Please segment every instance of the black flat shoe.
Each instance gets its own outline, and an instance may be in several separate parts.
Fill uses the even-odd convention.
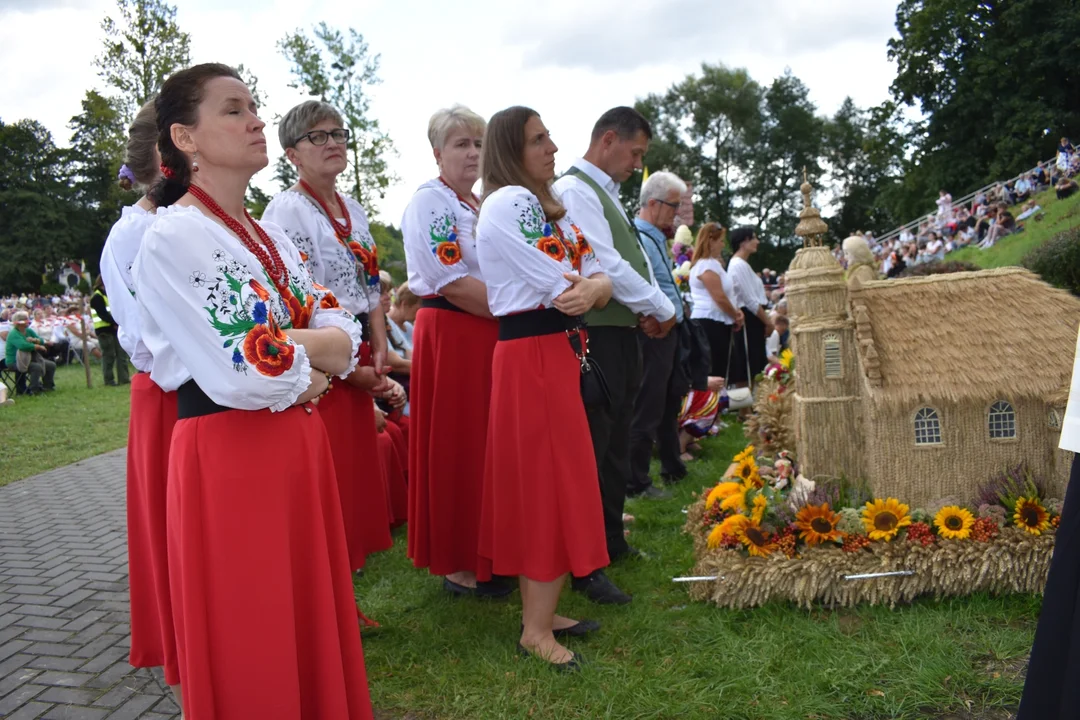
[[[444,577],[443,587],[447,592],[456,597],[465,597],[469,596],[487,599],[500,599],[508,597],[513,591],[512,586],[496,582],[478,582],[474,589],[451,581]]]
[[[566,638],[571,637],[582,638],[601,629],[601,624],[597,621],[586,619],[582,619],[574,625],[566,628],[558,629],[553,629],[553,634],[555,638]],[[525,631],[522,623],[521,628],[521,632]]]
[[[572,653],[571,659],[563,663],[555,663],[543,660],[549,665],[559,672],[564,673],[573,673],[581,671],[584,661],[583,657],[578,653]],[[544,659],[527,650],[519,641],[518,646],[519,654],[526,658],[533,657],[537,657],[542,660]]]
[[[573,578],[571,582],[572,590],[583,594],[591,601],[598,604],[623,605],[632,603],[632,597],[617,587],[606,575],[603,571],[596,571],[588,576],[581,578]]]

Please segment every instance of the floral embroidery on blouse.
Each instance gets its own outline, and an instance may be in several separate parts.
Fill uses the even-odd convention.
[[[548,222],[538,201],[530,198],[525,208],[520,212],[518,222],[519,230],[528,243],[559,263],[568,259],[575,270],[581,272],[582,258],[593,252],[580,229],[567,219],[575,235],[575,239],[567,239],[557,223]]]
[[[458,240],[458,231],[455,223],[456,219],[451,213],[445,213],[435,218],[429,227],[430,243],[432,252],[443,265],[451,266],[461,262],[461,250]]]
[[[356,230],[347,243],[342,242],[352,254],[356,261],[357,278],[363,284],[369,287],[377,287],[380,282],[377,249],[373,239],[368,233]]]

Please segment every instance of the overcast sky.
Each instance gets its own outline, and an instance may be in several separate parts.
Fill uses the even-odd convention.
[[[886,100],[895,69],[886,57],[886,41],[895,34],[895,0],[547,0],[543,3],[493,0],[177,0],[179,25],[192,36],[192,62],[243,63],[259,77],[259,89],[269,97],[264,119],[286,111],[302,97],[288,86],[288,67],[275,45],[287,31],[324,21],[343,30],[351,26],[364,34],[372,52],[381,54],[381,85],[374,89],[372,111],[391,136],[400,155],[390,163],[401,179],[380,205],[380,220],[397,225],[413,190],[436,172],[425,132],[432,111],[459,101],[486,117],[509,105],[525,104],[539,110],[560,149],[557,162],[561,170],[584,152],[592,124],[604,110],[668,88],[705,62],[745,68],[764,86],[788,67],[805,82],[820,113],[833,113],[848,94],[862,107]],[[102,47],[101,19],[115,8],[115,0],[0,0],[0,119],[8,123],[27,117],[41,121],[61,144],[68,143],[68,120],[78,112],[85,89],[101,86],[91,63]],[[272,163],[255,181],[270,192],[273,160],[280,153],[274,128],[268,127]]]

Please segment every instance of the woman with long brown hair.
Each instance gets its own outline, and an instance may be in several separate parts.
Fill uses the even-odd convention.
[[[722,263],[722,252],[727,232],[720,223],[711,222],[704,225],[698,232],[691,259],[691,268],[689,281],[692,307],[691,318],[698,321],[708,338],[712,360],[711,376],[726,377],[733,332],[739,330],[743,323],[743,313],[730,302],[733,291],[732,282]],[[744,353],[740,345],[737,355],[733,350],[730,354],[732,367],[745,367]]]
[[[346,377],[353,371],[361,338],[359,323],[307,274],[297,249],[276,225],[256,223],[244,209],[244,195],[252,176],[268,164],[263,126],[250,92],[232,67],[206,63],[178,72],[165,81],[155,103],[163,179],[151,190],[158,217],[145,236],[133,270],[144,341],[155,358],[151,378],[166,391],[177,390],[178,415],[170,449],[167,512],[170,585],[185,713],[195,720],[243,718],[352,720],[372,718],[334,467],[327,432],[314,403],[329,390],[331,376]]]
[[[479,553],[491,561],[494,574],[519,577],[524,611],[519,651],[541,658],[566,671],[579,668],[578,657],[557,641],[556,636],[580,636],[599,628],[599,624],[560,617],[554,612],[567,575],[584,576],[609,564],[596,465],[581,393],[581,368],[587,341],[580,316],[610,299],[611,287],[589,245],[551,190],[557,149],[536,111],[516,106],[495,114],[489,122],[482,155],[484,197],[477,226],[477,251],[491,313],[499,319],[499,338],[493,355],[491,407],[489,418]]]

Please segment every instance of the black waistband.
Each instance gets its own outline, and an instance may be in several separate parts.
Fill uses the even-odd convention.
[[[226,411],[232,409],[218,404],[209,398],[194,380],[189,380],[177,389],[178,420],[204,416]]]
[[[499,317],[499,340],[501,341],[561,333],[580,327],[581,323],[580,318],[566,315],[554,308],[548,308]]]
[[[468,313],[442,296],[435,296],[421,299],[421,308],[428,308],[454,311],[464,313]]]
[[[362,337],[363,341],[370,341],[371,338],[370,333],[369,313],[360,313],[355,316],[362,327]]]

